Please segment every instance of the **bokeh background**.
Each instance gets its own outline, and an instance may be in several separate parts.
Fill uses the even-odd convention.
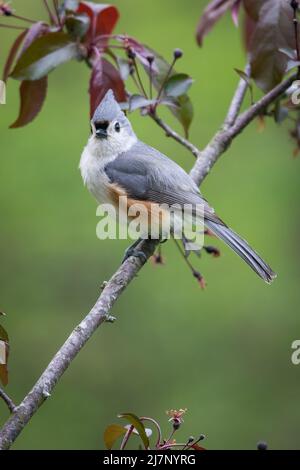
[[[203,292],[189,273],[172,243],[164,244],[163,251],[168,263],[163,267],[147,265],[118,301],[112,312],[117,318],[116,324],[102,326],[77,358],[59,383],[52,397],[40,410],[15,443],[14,449],[103,449],[103,429],[117,420],[116,414],[129,411],[159,419],[166,434],[169,429],[165,410],[187,406],[188,410],[178,440],[202,433],[207,435],[206,447],[210,449],[254,449],[258,440],[266,440],[273,449],[299,448],[300,397],[300,367],[291,364],[291,342],[300,337],[299,296],[299,159],[293,159],[293,145],[285,128],[280,128],[268,120],[265,131],[258,133],[258,123],[254,123],[235,141],[201,187],[205,196],[229,224],[248,239],[280,275],[272,286],[267,286],[227,248],[222,246],[222,257],[217,260],[205,255],[196,264],[205,276],[209,287]],[[39,117],[27,127],[17,130],[8,130],[18,113],[18,83],[10,79],[7,90],[7,104],[0,107],[0,200],[1,232],[0,308],[8,314],[3,323],[11,336],[10,381],[7,390],[17,402],[24,397],[73,328],[89,310],[98,296],[101,283],[110,277],[119,264],[127,244],[123,241],[99,241],[96,237],[96,204],[82,183],[78,168],[80,154],[89,134],[88,109],[88,68],[74,61],[51,73],[47,101]],[[177,68],[196,79],[190,93],[195,107],[195,117],[191,131],[191,140],[200,147],[205,145],[221,123],[238,79],[233,67],[244,68],[245,58],[239,31],[234,28],[229,15],[220,22],[201,50],[196,46],[194,35],[197,19],[206,2],[115,0],[122,16],[116,30],[135,36],[170,58],[175,47],[183,48],[184,56]],[[194,157],[162,133],[153,122],[135,113],[131,118],[139,137],[167,154],[189,171]],[[42,2],[14,0],[13,4],[19,13],[39,19],[45,17]],[[15,33],[1,29],[1,67]],[[7,410],[0,401],[0,421],[7,419]],[[167,111],[168,122],[177,126]]]

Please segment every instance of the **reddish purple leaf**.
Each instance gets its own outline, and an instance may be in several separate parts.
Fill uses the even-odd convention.
[[[9,352],[9,338],[7,333],[5,329],[0,325],[0,342],[1,340],[0,349],[1,347],[0,354],[1,359],[0,368],[0,381],[5,387],[8,383],[8,365],[7,367]]]
[[[20,86],[20,108],[19,115],[17,119],[9,128],[16,128],[24,126],[33,120],[40,111],[43,105],[44,101],[46,97],[47,89],[47,84],[48,78],[45,76],[39,80],[33,81],[23,81]]]
[[[100,57],[94,60],[92,74],[91,74],[89,90],[90,96],[90,112],[91,116],[93,115],[95,110],[108,90],[112,89],[118,102],[123,102],[127,100],[124,84],[121,78],[119,71],[109,62],[105,59]]]
[[[254,79],[258,87],[265,92],[269,91],[281,81],[287,69],[288,58],[279,51],[282,49],[294,49],[296,45],[295,42],[295,36],[293,27],[293,12],[289,1],[281,0],[264,0],[263,5],[259,11],[259,17],[251,43],[250,53],[251,75]]]
[[[232,7],[231,12],[233,23],[234,23],[237,28],[239,24],[239,16],[240,8],[242,4],[242,0],[236,0],[236,1]]]
[[[246,51],[249,52],[249,51],[251,47],[251,43],[256,27],[256,22],[246,13],[244,18],[243,33],[243,40]]]
[[[148,57],[153,55],[154,51],[150,48],[139,42],[135,38],[131,37],[122,35],[117,35],[116,39],[122,42],[125,47],[132,50],[136,55],[138,59],[145,68],[149,71],[149,62]],[[152,73],[159,73],[159,68],[157,62],[158,62],[157,57],[159,56],[155,53],[155,58],[151,66]]]
[[[237,0],[212,0],[204,10],[197,27],[196,36],[197,42],[199,46],[202,46],[204,37],[208,34],[218,20],[224,15],[227,10],[232,9]]]
[[[262,7],[265,2],[265,0],[243,0],[244,7],[247,13],[255,22],[258,20],[260,11]],[[275,0],[274,3],[278,1],[276,0]]]
[[[98,36],[103,35],[107,35],[111,34],[117,22],[119,17],[119,13],[116,7],[111,5],[103,4],[96,4],[92,2],[86,1],[81,1],[78,8],[77,13],[84,13],[89,16],[91,21],[90,26],[85,38],[86,42],[90,43],[94,39]],[[106,42],[107,44],[108,38]]]
[[[5,81],[6,82],[11,71],[13,64],[18,52],[23,40],[27,33],[27,31],[23,31],[16,39],[13,44],[11,48],[4,67],[3,74],[3,81]]]

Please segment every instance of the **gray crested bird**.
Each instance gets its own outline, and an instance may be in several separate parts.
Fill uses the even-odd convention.
[[[91,121],[92,133],[82,154],[80,162],[80,169],[84,183],[99,203],[112,203],[117,209],[120,196],[127,196],[127,208],[136,203],[143,205],[147,211],[151,211],[150,206],[166,204],[171,205],[176,204],[182,206],[186,204],[196,205],[201,203],[204,208],[204,223],[207,228],[223,241],[236,253],[267,283],[271,283],[276,276],[268,264],[239,236],[233,231],[220,219],[202,196],[197,186],[193,180],[179,165],[157,150],[140,141],[135,134],[129,121],[115,99],[112,90],[109,90],[97,108]],[[140,256],[138,252],[134,250],[137,245],[136,241],[126,255]]]

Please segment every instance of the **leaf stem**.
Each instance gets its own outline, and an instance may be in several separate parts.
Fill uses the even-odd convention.
[[[138,67],[135,57],[132,57],[132,60],[134,68],[136,72],[137,80],[140,86],[140,88],[142,92],[145,97],[146,98],[147,98],[147,94],[145,90],[144,86],[142,82]]]
[[[52,24],[56,24],[56,20],[48,4],[47,0],[43,0],[44,2],[45,7],[49,15],[50,20]]]
[[[168,80],[173,69],[177,59],[178,58],[174,57],[172,62],[166,75],[162,83],[157,96],[157,102],[158,102],[160,98],[164,87],[167,81]]]
[[[13,14],[10,16],[16,19],[31,23],[32,24],[38,23],[37,22],[37,20],[34,20],[18,15]]]
[[[191,263],[185,254],[180,245],[177,239],[174,238],[176,237],[172,237],[181,255],[186,263],[188,267],[191,271],[194,277],[196,271]]]
[[[127,445],[129,439],[134,429],[134,427],[132,424],[126,433],[122,441],[120,448],[120,450],[124,450],[126,445]]]
[[[140,420],[143,421],[148,421],[154,424],[158,432],[158,436],[156,444],[156,448],[158,448],[159,445],[162,440],[162,436],[161,429],[159,424],[155,419],[148,417],[141,417]]]
[[[58,24],[61,28],[62,26],[61,20],[59,12],[58,2],[57,0],[53,0],[53,4],[57,19],[58,23]]]

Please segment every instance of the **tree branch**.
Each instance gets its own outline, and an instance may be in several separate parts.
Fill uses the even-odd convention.
[[[13,413],[15,411],[16,407],[14,403],[10,397],[9,397],[4,391],[0,386],[0,396],[6,404],[10,412]]]
[[[23,429],[42,404],[51,394],[58,381],[79,352],[99,326],[109,319],[109,313],[116,301],[134,278],[145,263],[139,259],[130,257],[122,264],[106,285],[93,308],[74,330],[61,348],[54,357],[32,389],[12,414],[0,431],[0,449],[9,449]],[[157,116],[151,116],[166,133],[190,151],[198,158],[190,174],[197,184],[201,183],[218,159],[225,151],[236,136],[259,114],[264,111],[267,106],[274,101],[289,88],[295,78],[294,76],[279,85],[237,118],[242,103],[245,89],[240,83],[231,104],[230,109],[222,127],[216,134],[206,148],[202,151],[174,131]],[[148,240],[140,243],[138,249],[144,253],[147,259],[152,255],[158,243],[156,240]],[[230,127],[228,121],[233,122]]]
[[[183,137],[175,131],[166,123],[160,118],[158,117],[156,113],[152,113],[148,115],[165,131],[165,132],[167,136],[172,138],[186,148],[197,158],[201,155],[201,151],[187,139]]]

